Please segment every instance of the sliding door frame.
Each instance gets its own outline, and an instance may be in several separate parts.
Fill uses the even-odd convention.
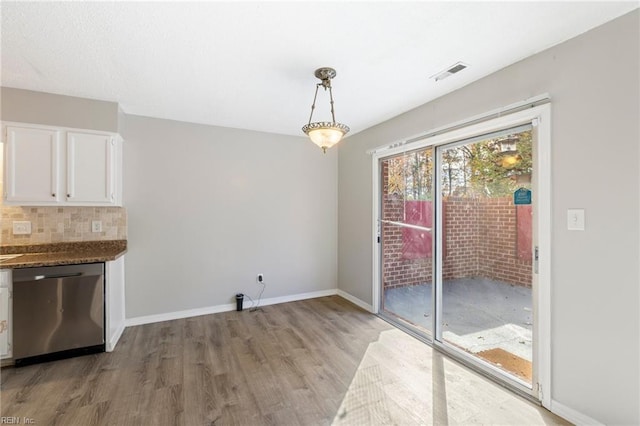
[[[435,147],[490,133],[494,131],[529,123],[533,125],[536,144],[534,167],[534,225],[537,237],[538,261],[534,268],[533,278],[535,282],[533,286],[534,320],[534,374],[533,391],[527,392],[517,386],[511,386],[514,390],[530,394],[546,408],[550,408],[551,402],[551,209],[551,109],[547,96],[537,98],[536,102],[528,101],[507,107],[500,111],[472,118],[465,122],[455,123],[432,132],[423,137],[419,137],[371,151],[372,157],[373,205],[373,274],[372,305],[374,313],[379,313],[381,301],[381,228],[379,220],[381,213],[381,183],[380,161],[385,158],[421,148],[433,147],[435,156]],[[434,296],[434,323],[432,327],[433,341],[427,343],[448,353],[435,339],[436,335],[435,321],[438,316],[435,310],[437,301]],[[437,249],[434,263],[439,270],[442,266],[442,259]],[[437,288],[434,275],[434,289]]]

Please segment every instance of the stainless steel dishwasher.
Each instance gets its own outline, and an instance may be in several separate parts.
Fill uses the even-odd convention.
[[[57,359],[89,353],[103,352],[105,348],[104,329],[104,263],[99,263],[16,269],[13,272],[13,353],[16,366]]]

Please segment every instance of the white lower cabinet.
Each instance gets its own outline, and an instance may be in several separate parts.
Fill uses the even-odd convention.
[[[105,262],[105,282],[106,286],[105,291],[105,344],[107,353],[113,351],[125,328],[125,279],[124,268],[125,256],[121,256],[113,261]]]
[[[11,358],[12,354],[12,326],[11,322],[12,314],[12,277],[11,270],[0,270],[0,359]]]

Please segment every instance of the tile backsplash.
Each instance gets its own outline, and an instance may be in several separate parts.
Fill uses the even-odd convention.
[[[0,209],[1,237],[1,245],[37,244],[48,243],[84,241],[111,240],[127,240],[127,224],[126,209],[121,207],[26,207],[2,206]],[[13,235],[13,221],[31,221],[31,235]],[[91,232],[91,225],[94,220],[102,221],[102,232]]]

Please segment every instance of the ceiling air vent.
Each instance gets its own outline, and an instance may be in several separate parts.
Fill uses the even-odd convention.
[[[463,70],[468,67],[468,65],[461,62],[458,62],[447,69],[441,72],[436,74],[431,77],[435,79],[435,81],[439,81],[444,79],[450,76]]]

